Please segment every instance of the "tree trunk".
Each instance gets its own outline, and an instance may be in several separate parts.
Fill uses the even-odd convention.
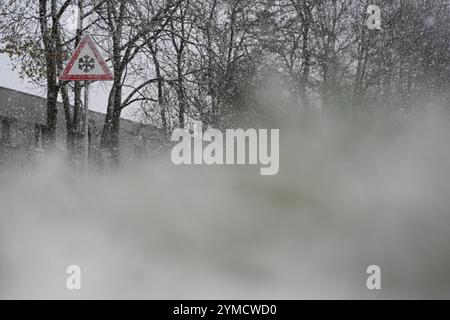
[[[101,148],[103,152],[107,152],[111,158],[114,164],[118,164],[120,156],[119,145],[119,133],[120,123],[122,91],[120,79],[116,79],[113,84],[113,88],[110,93],[110,97],[108,103],[107,112],[105,117],[105,121],[103,127],[101,139]]]

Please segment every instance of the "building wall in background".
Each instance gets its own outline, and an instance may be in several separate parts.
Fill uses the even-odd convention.
[[[18,164],[24,164],[38,158],[45,150],[45,121],[46,99],[22,92],[0,87],[0,163],[14,162]],[[125,161],[139,158],[157,151],[165,141],[165,136],[161,130],[128,120],[121,119],[120,138],[121,159]],[[104,117],[101,113],[90,111],[89,119],[90,147],[91,158],[98,157],[100,150],[100,140]],[[58,103],[58,121],[56,133],[56,151],[62,154],[66,153],[66,132],[63,105]]]

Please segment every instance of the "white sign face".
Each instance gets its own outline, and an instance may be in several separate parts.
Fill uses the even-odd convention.
[[[80,43],[61,76],[60,77],[60,81],[73,81],[106,80],[113,80],[113,75],[107,66],[105,61],[99,53],[95,44],[92,40],[90,36],[86,36]]]
[[[80,52],[78,57],[72,67],[68,72],[69,75],[89,75],[98,74],[96,75],[104,74],[104,72],[96,58],[92,50],[89,46],[85,46]]]

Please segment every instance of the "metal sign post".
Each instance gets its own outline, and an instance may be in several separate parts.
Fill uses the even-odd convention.
[[[85,81],[84,94],[84,147],[84,168],[86,172],[87,172],[89,164],[89,84],[90,86],[89,81]]]
[[[93,40],[89,35],[85,35],[77,46],[74,53],[59,78],[60,81],[84,81],[84,102],[83,111],[84,119],[82,128],[84,136],[83,142],[84,148],[84,167],[87,172],[89,160],[89,88],[91,81],[110,81],[115,79],[111,71],[108,67],[104,59],[99,52],[97,46]],[[78,1],[79,11],[77,35],[81,37],[83,29],[83,0]]]

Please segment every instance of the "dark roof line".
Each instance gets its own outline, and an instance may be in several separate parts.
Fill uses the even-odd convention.
[[[34,99],[38,99],[42,102],[43,106],[46,102],[47,98],[33,94],[26,92],[20,91],[13,89],[0,86],[0,90],[2,90],[6,91],[10,93],[19,94],[23,96],[27,96]],[[121,123],[134,126],[143,126],[145,125],[139,122],[127,119],[121,117]],[[90,113],[94,114],[96,116],[105,116],[106,114],[98,111],[90,110]],[[59,106],[63,106],[62,102],[58,101],[57,103]]]

